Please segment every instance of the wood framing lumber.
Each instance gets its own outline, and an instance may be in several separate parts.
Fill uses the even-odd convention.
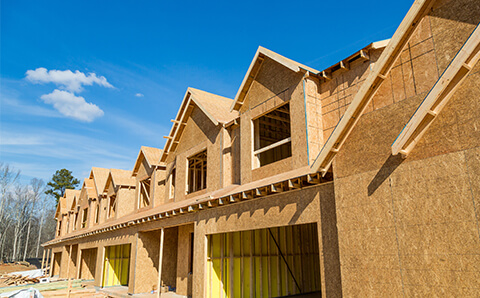
[[[162,270],[163,260],[164,240],[164,228],[162,227],[160,231],[159,248],[159,259],[158,272],[157,291],[157,297],[160,297],[161,295],[161,284]]]
[[[450,64],[437,81],[396,139],[392,145],[392,154],[396,155],[400,152],[404,158],[410,153],[454,93],[471,71],[474,66],[480,59],[480,25],[479,23]]]
[[[416,0],[403,20],[387,46],[382,53],[373,70],[362,85],[356,94],[352,102],[318,155],[311,167],[312,172],[320,172],[325,175],[332,163],[334,158],[345,141],[353,129],[369,103],[382,83],[406,44],[422,19],[428,12],[434,2],[433,0]]]

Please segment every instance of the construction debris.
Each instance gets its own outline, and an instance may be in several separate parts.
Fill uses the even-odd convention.
[[[19,274],[5,274],[1,276],[0,277],[0,287],[8,286],[12,286],[23,285],[28,284],[39,283],[40,280],[37,278],[32,278],[27,276],[23,276]]]

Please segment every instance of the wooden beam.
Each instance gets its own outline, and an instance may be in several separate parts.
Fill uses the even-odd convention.
[[[289,137],[287,138],[282,140],[259,149],[255,151],[254,150],[254,155],[257,155],[264,152],[269,150],[287,143],[291,141],[291,137]]]
[[[480,23],[478,25],[459,51],[453,60],[435,84],[409,121],[392,145],[392,155],[402,154],[403,158],[409,154],[424,134],[458,88],[471,71],[472,67],[480,60]]]
[[[386,76],[399,56],[420,22],[429,11],[434,1],[432,0],[416,0],[407,14],[378,60],[375,64],[374,68],[362,85],[361,85],[352,102],[318,155],[311,167],[312,172],[320,172],[325,175],[332,163],[335,156],[353,129],[366,108],[381,85],[384,80],[377,75],[381,74]],[[363,54],[366,59],[365,52]]]
[[[328,81],[332,80],[331,72],[323,71],[322,70],[319,74],[321,78],[322,78],[326,81]]]
[[[157,289],[157,297],[160,297],[161,295],[161,284],[162,270],[163,260],[164,240],[164,229],[162,226],[160,235],[159,252],[158,274]]]

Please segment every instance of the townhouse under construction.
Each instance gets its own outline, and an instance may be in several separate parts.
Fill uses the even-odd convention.
[[[234,100],[189,87],[186,92],[163,149],[142,147],[130,170],[93,168],[79,190],[67,190],[56,211],[57,229],[55,238],[43,245],[51,255],[51,275],[66,278],[94,279],[97,287],[122,286],[130,294],[148,293],[160,289],[194,297],[277,297],[308,293],[324,297],[480,296],[480,63],[480,2],[476,0],[416,0],[391,39],[372,43],[327,69],[317,70],[284,57],[259,46]]]

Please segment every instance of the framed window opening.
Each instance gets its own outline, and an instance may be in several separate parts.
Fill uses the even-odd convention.
[[[187,159],[188,171],[187,178],[187,194],[195,192],[206,188],[207,181],[207,150],[205,150],[192,156]]]
[[[95,215],[94,220],[95,218],[95,224],[98,224],[99,222],[99,214],[100,208],[99,203],[97,203],[95,211]]]
[[[109,218],[115,217],[116,209],[116,195],[111,195],[113,196],[110,196],[109,204],[109,208],[108,217]]]
[[[58,225],[57,236],[60,236],[61,235],[62,221],[60,221],[62,220],[58,221]]]
[[[176,168],[173,168],[170,175],[169,188],[169,198],[170,200],[174,200],[175,196],[175,192]]]
[[[86,209],[83,209],[82,217],[81,228],[85,228],[87,225],[88,212],[88,208],[84,208]]]
[[[291,128],[289,102],[264,115],[253,120],[253,167],[257,168],[292,156],[291,141]]]
[[[146,179],[139,182],[139,196],[138,209],[142,208],[147,207],[150,205],[151,179],[150,177]]]

